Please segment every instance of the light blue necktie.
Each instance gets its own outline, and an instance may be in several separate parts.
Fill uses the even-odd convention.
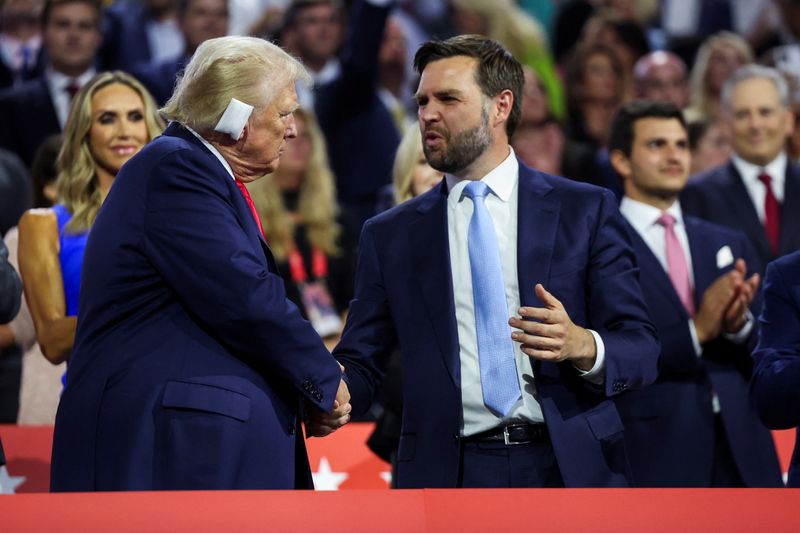
[[[490,192],[489,187],[481,181],[472,181],[465,187],[464,194],[473,200],[474,208],[468,231],[468,248],[471,269],[478,350],[483,397],[485,405],[500,416],[506,416],[520,397],[520,391],[510,328],[508,324],[508,313],[498,245],[491,216],[485,205],[485,198]]]

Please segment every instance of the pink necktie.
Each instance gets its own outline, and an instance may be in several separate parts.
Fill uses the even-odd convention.
[[[693,294],[688,271],[688,264],[682,246],[678,240],[674,230],[675,219],[671,214],[664,212],[656,222],[665,228],[666,253],[668,268],[668,274],[675,289],[689,316],[693,318],[695,310],[693,299]]]
[[[235,183],[242,193],[250,210],[253,217],[257,223],[258,227],[261,232],[262,236],[265,236],[263,227],[260,220],[257,210],[253,201],[244,183],[236,179]]]

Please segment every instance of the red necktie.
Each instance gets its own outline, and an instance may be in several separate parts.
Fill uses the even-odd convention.
[[[771,185],[772,178],[767,173],[762,173],[757,178],[764,184],[765,188],[764,214],[765,212],[764,226],[768,241],[773,254],[777,255],[779,251],[780,227],[780,206],[773,192]]]
[[[70,104],[77,93],[80,89],[80,87],[75,79],[70,79],[69,83],[65,86],[64,90],[68,93],[70,100]]]
[[[236,179],[235,183],[242,193],[250,209],[251,213],[257,224],[261,232],[262,236],[265,236],[264,230],[259,217],[257,210],[253,201],[244,183]]]

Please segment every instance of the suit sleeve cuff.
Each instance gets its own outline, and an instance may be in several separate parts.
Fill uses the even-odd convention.
[[[754,326],[754,318],[750,310],[747,308],[745,318],[745,323],[739,331],[734,333],[723,332],[723,337],[732,342],[740,345],[746,342]]]
[[[605,380],[605,349],[603,341],[600,335],[595,331],[590,329],[589,331],[592,335],[595,341],[596,349],[596,358],[595,363],[589,371],[584,371],[576,367],[575,367],[581,377],[596,385],[602,385]]]
[[[701,356],[703,351],[702,346],[699,339],[693,319],[689,319],[688,324],[694,350],[697,357]]]

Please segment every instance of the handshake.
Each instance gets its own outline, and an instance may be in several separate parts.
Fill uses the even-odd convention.
[[[324,412],[310,406],[307,406],[308,411],[305,423],[306,437],[323,437],[332,433],[350,421],[350,414],[352,407],[350,404],[350,394],[347,385],[342,378],[339,385],[333,407],[332,412]],[[344,367],[340,364],[341,371],[344,375]]]

